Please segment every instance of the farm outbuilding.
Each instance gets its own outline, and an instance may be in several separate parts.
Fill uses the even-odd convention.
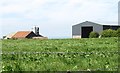
[[[96,23],[88,21],[75,25],[72,26],[72,38],[88,38],[90,33],[90,32],[95,31],[93,32],[98,32],[99,34],[104,30],[109,29],[118,30],[116,29],[120,28],[120,26],[118,25],[103,25]]]
[[[7,35],[6,35],[4,39],[10,39],[17,33],[12,33]]]
[[[34,37],[35,36],[37,35],[32,31],[19,31],[13,36],[12,37],[12,38],[17,39],[30,38]]]
[[[32,31],[19,31],[13,34],[11,34],[7,35],[4,39],[23,39],[27,38],[30,39],[28,38],[39,39],[47,39],[47,37],[45,37],[39,34],[39,27],[35,27],[35,33]]]

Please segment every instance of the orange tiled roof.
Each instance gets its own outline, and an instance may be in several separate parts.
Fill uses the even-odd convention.
[[[30,34],[32,31],[19,31],[11,38],[26,38],[26,36]]]

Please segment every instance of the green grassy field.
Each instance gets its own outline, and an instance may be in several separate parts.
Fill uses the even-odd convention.
[[[23,40],[3,40],[2,43],[2,70],[5,71],[68,71],[66,70],[75,71],[83,71],[90,70],[94,71],[98,70],[103,71],[116,71],[118,67],[118,38],[97,38],[92,39],[86,38],[88,39],[60,39],[42,40],[25,39]]]

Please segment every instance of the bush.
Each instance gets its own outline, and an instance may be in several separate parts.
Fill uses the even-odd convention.
[[[120,37],[120,28],[118,28],[117,31],[117,36]]]
[[[99,36],[100,35],[96,32],[94,32],[92,31],[89,36],[89,38],[98,38]]]
[[[107,29],[107,30],[102,31],[101,36],[102,37],[117,37],[117,31],[111,29]]]

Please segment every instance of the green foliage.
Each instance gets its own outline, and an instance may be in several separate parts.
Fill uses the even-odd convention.
[[[99,33],[95,32],[91,32],[89,36],[89,38],[98,38],[99,37]]]
[[[107,30],[103,30],[101,34],[101,37],[117,37],[117,31],[110,29],[105,29]]]
[[[54,40],[35,40],[31,39],[13,40],[3,40],[2,43],[2,70],[5,71],[81,71],[88,70],[113,71],[117,70],[118,64],[118,54],[115,52],[118,52],[118,39],[116,38],[100,38],[102,39],[94,38],[86,38],[84,39],[66,39]]]
[[[117,36],[120,37],[120,28],[118,28],[117,31]]]

